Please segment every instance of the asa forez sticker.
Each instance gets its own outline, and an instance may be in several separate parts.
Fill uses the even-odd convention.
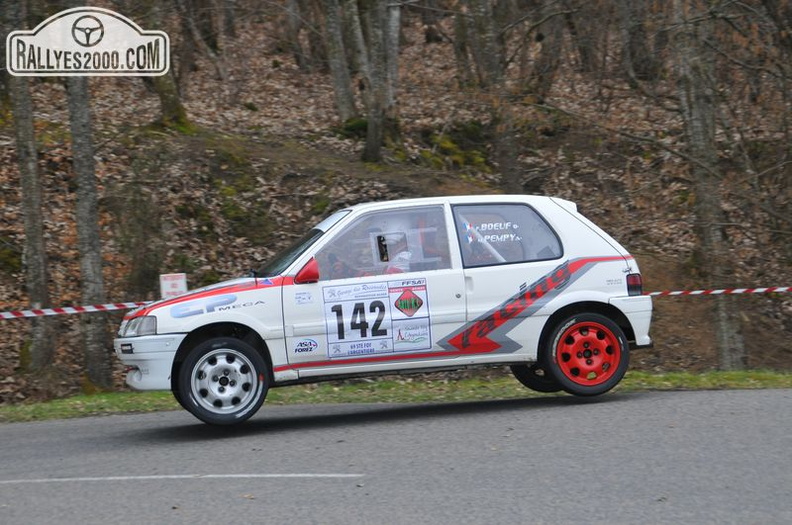
[[[307,354],[314,353],[318,347],[318,343],[314,339],[306,338],[296,342],[293,350],[295,354]]]
[[[324,310],[326,323],[329,358],[338,358],[421,351],[432,348],[429,303],[426,278],[417,278],[323,288]]]

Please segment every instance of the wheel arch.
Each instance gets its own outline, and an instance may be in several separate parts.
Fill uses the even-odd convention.
[[[190,351],[197,345],[206,340],[218,337],[229,337],[241,340],[253,346],[266,362],[269,384],[273,382],[273,373],[272,360],[267,344],[258,332],[246,325],[233,322],[221,322],[202,326],[189,333],[181,343],[174,357],[171,372],[171,390],[176,393],[181,365]]]
[[[614,306],[607,303],[592,301],[585,301],[567,305],[554,312],[548,319],[543,328],[539,341],[538,352],[537,357],[541,356],[542,349],[546,347],[547,342],[554,328],[565,319],[577,314],[588,313],[594,313],[602,315],[609,318],[619,326],[627,339],[628,343],[632,346],[635,341],[635,334],[630,322],[624,313]]]

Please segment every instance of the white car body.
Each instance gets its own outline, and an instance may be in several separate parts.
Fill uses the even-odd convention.
[[[512,364],[518,379],[533,389],[536,384],[524,376],[527,368],[538,372],[539,390],[549,381],[548,391],[565,390],[578,395],[596,395],[613,387],[624,374],[629,348],[649,346],[652,301],[640,291],[640,274],[635,259],[616,241],[577,212],[573,203],[553,197],[501,195],[429,198],[362,204],[338,212],[312,230],[313,239],[277,262],[282,266],[268,275],[236,279],[142,307],[126,316],[113,347],[128,369],[127,384],[139,390],[171,389],[186,408],[208,423],[227,424],[243,421],[258,409],[269,387],[362,375],[459,368],[476,365]],[[562,343],[549,341],[564,322],[580,314],[587,324],[565,336],[569,346],[579,345],[581,350],[572,352],[572,366]],[[625,346],[603,364],[583,349],[598,342],[587,339],[590,326],[599,327],[602,353]],[[238,368],[223,369],[201,344],[211,340],[210,348],[230,348],[235,359],[213,349]],[[195,369],[182,371],[185,362]]]

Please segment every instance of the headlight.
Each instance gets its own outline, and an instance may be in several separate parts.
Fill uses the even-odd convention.
[[[156,316],[142,316],[131,319],[122,326],[119,332],[122,337],[132,337],[156,334],[157,324]]]

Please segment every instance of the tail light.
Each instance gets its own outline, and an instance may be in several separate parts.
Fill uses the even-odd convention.
[[[636,296],[643,295],[643,287],[642,278],[641,274],[637,273],[627,274],[626,278],[628,295],[631,296]]]

